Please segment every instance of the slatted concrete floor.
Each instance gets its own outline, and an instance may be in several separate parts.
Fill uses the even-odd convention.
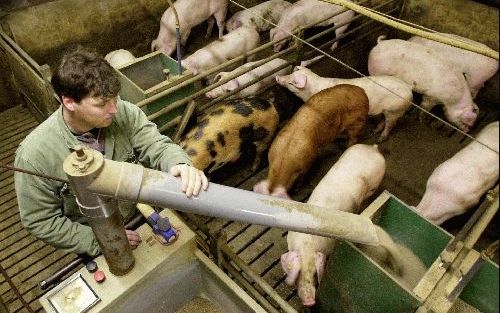
[[[388,140],[380,145],[384,152],[387,162],[387,172],[379,191],[388,190],[410,205],[415,205],[425,190],[425,180],[435,167],[469,142],[463,136],[442,126],[436,121],[420,122],[414,111],[404,116]],[[12,171],[0,170],[0,264],[4,267],[14,283],[34,311],[43,311],[37,300],[42,293],[37,284],[73,259],[74,255],[63,253],[35,239],[25,231],[20,223],[13,183]],[[286,232],[279,229],[206,217],[198,217],[214,232],[222,229],[227,233],[229,246],[295,308],[301,309],[300,302],[295,291],[284,282],[285,277],[279,262],[279,256],[287,250]],[[0,136],[1,140],[0,153],[0,162],[7,164],[12,163],[16,146],[37,124],[27,110],[17,107],[0,115]],[[321,178],[338,158],[344,149],[341,142],[333,145],[327,155],[318,160],[297,190],[291,194],[295,200],[304,201]],[[234,168],[214,177],[213,181],[243,189],[250,190],[254,184],[267,176],[267,167],[256,173],[249,172],[248,168],[237,164]],[[3,277],[0,277],[0,294],[12,312],[28,312],[17,298]],[[473,134],[497,117],[497,113],[485,110],[473,132]],[[465,222],[463,220],[444,226],[451,232]],[[492,242],[491,238],[499,238],[493,230],[489,238],[483,238],[485,242]],[[368,136],[364,143],[374,143],[376,136]]]
[[[0,263],[33,312],[43,311],[37,300],[44,292],[38,287],[38,283],[75,258],[75,255],[65,253],[57,250],[31,236],[21,225],[13,181],[13,171],[0,168]],[[18,106],[0,113],[0,163],[12,165],[16,148],[19,144],[38,124],[27,109]],[[18,312],[29,312],[28,308],[23,308],[22,302],[17,298],[3,274],[0,278],[0,295],[11,313]]]
[[[369,203],[384,190],[389,191],[410,205],[416,205],[425,191],[425,183],[434,168],[470,142],[466,137],[434,120],[427,120],[421,123],[415,109],[407,113],[387,141],[379,145],[384,153],[387,165],[386,175],[379,189],[364,205]],[[281,297],[285,299],[299,311],[303,309],[295,290],[285,283],[285,276],[279,261],[280,256],[287,251],[286,232],[279,229],[230,221],[223,219],[196,216],[214,233],[222,229],[227,233],[227,243],[250,267],[274,288]],[[319,181],[340,156],[344,149],[340,143],[329,146],[329,153],[317,162],[296,190],[291,194],[296,201],[305,201]],[[243,170],[236,165],[232,176],[225,173],[219,177],[215,177],[215,181],[242,189],[251,190],[254,184],[267,176],[267,167],[253,175],[247,170]],[[487,124],[497,119],[497,112],[487,109],[481,113],[477,124],[471,133],[475,134]],[[498,237],[496,226],[493,222],[488,228],[476,246],[476,249],[482,249]],[[449,221],[442,226],[454,235],[463,225],[470,214]],[[364,143],[373,144],[377,137],[368,135]],[[498,263],[498,251],[494,260]],[[187,214],[188,223],[192,215]]]

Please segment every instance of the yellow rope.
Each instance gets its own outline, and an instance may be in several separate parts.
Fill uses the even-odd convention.
[[[364,7],[348,1],[346,0],[320,0],[322,1],[343,6],[375,20],[400,30],[416,35],[466,50],[472,51],[498,60],[499,58],[499,53],[493,49],[482,47],[459,40],[444,36],[440,34],[421,30],[392,20]]]

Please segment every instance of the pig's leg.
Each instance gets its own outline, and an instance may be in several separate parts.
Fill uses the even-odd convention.
[[[213,17],[214,17],[217,23],[219,34],[219,38],[222,38],[225,24],[225,19],[227,12],[227,6],[214,13]]]
[[[336,38],[340,38],[339,37],[348,27],[348,25],[344,25],[346,26],[339,27],[339,28],[335,30]],[[338,42],[338,40],[334,42],[330,49],[332,51],[333,51],[337,48],[339,40]]]
[[[207,21],[207,32],[205,37],[206,39],[210,38],[212,31],[213,31],[213,27],[215,22],[215,18],[212,16],[210,16]]]
[[[383,115],[385,115],[385,126],[378,140],[379,143],[385,141],[387,138],[390,132],[395,126],[400,116],[401,115],[396,114],[392,112],[387,112]]]
[[[354,123],[351,125],[346,129],[347,133],[348,139],[347,147],[350,147],[358,142],[365,125],[365,123],[357,122],[358,123]]]
[[[261,181],[255,185],[254,184],[253,190],[254,192],[266,195],[268,195],[270,194],[269,187],[269,182],[267,179]]]
[[[261,159],[264,152],[269,146],[273,138],[271,132],[267,132],[270,134],[268,136],[259,141],[255,141],[256,151],[255,155],[256,154],[254,162],[252,166],[252,171],[256,171],[261,163]]]
[[[424,95],[423,96],[421,104],[421,108],[422,108],[427,111],[430,112],[433,107],[437,105],[437,101],[434,98]],[[424,117],[427,114],[421,111],[420,112],[420,120],[423,121]]]

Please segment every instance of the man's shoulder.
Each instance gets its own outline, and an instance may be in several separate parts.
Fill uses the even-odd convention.
[[[21,157],[25,159],[41,158],[48,157],[56,148],[53,144],[62,143],[64,139],[59,135],[57,122],[56,111],[38,126],[29,134],[24,139],[19,146],[16,153],[16,159]]]

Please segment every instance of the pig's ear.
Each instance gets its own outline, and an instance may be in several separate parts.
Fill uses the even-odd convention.
[[[293,68],[293,72],[298,71],[304,68],[301,64],[300,66],[296,66]]]
[[[316,252],[315,260],[316,272],[317,272],[318,282],[320,282],[323,276],[326,262],[326,257],[324,253],[320,252]]]
[[[295,251],[290,251],[280,256],[282,257],[279,259],[281,260],[281,264],[284,271],[287,275],[286,279],[286,283],[291,286],[294,285],[299,275],[300,271],[300,258],[299,254]]]
[[[239,82],[235,79],[232,80],[227,82],[225,86],[226,91],[232,91],[238,88],[239,86]]]
[[[301,89],[305,88],[307,81],[307,77],[304,75],[294,75],[292,80],[291,82],[296,88]]]

